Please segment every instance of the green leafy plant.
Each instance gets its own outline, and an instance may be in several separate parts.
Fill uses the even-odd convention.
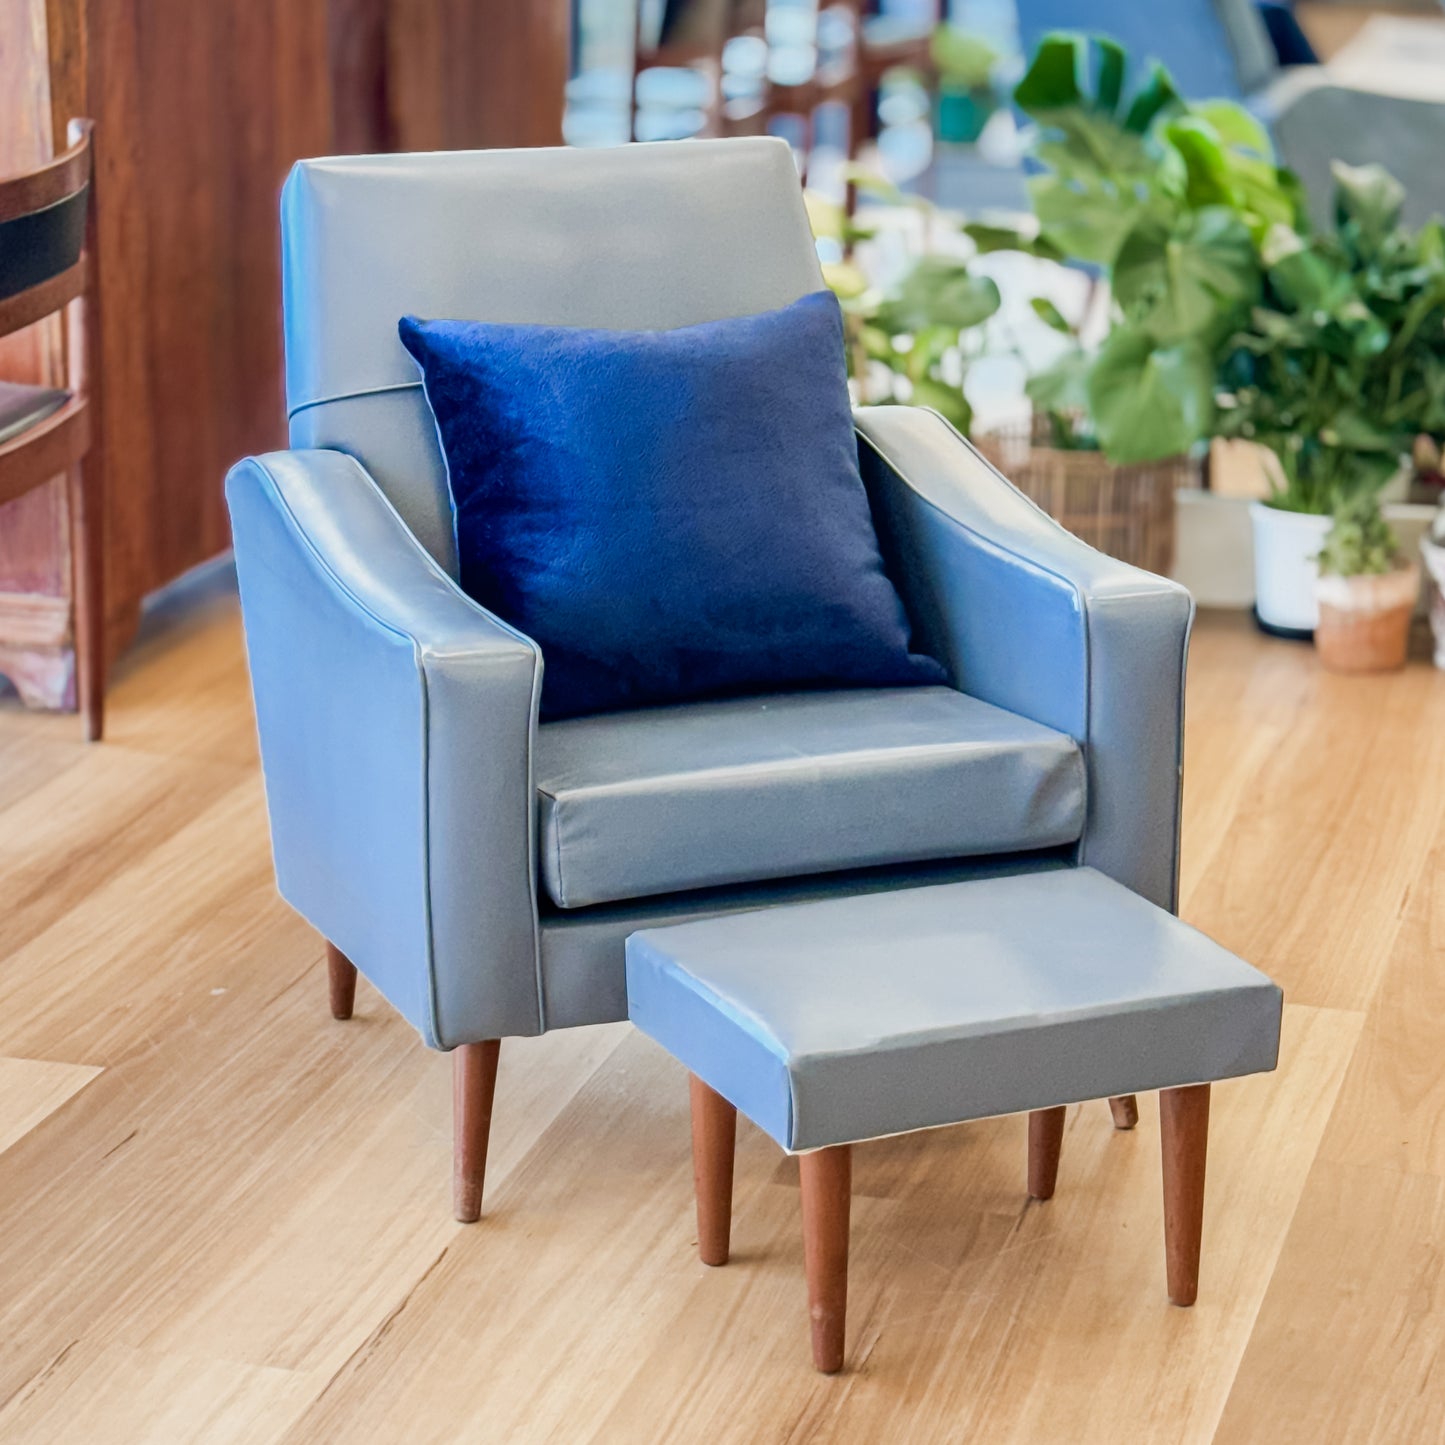
[[[967,435],[973,414],[962,388],[968,362],[983,344],[979,327],[1000,308],[1000,294],[992,279],[972,274],[965,261],[929,250],[929,238],[945,229],[930,202],[905,195],[873,176],[857,176],[855,182],[888,204],[910,207],[919,213],[922,247],[891,286],[874,286],[861,268],[846,259],[824,264],[824,278],[837,296],[844,314],[849,372],[859,405],[902,403],[931,407]],[[842,245],[872,238],[873,230],[858,226],[838,207],[811,195],[807,205],[816,236]]]
[[[1028,233],[983,224],[965,227],[981,250],[1015,249],[1048,259],[1088,265],[1110,282],[1111,310],[1108,337],[1096,351],[1085,351],[1077,338],[1056,366],[1030,379],[1029,395],[1042,410],[1083,412],[1100,447],[1117,463],[1150,461],[1186,450],[1214,425],[1214,380],[1222,348],[1261,291],[1263,267],[1258,249],[1273,227],[1301,225],[1301,193],[1296,179],[1275,164],[1266,132],[1245,110],[1228,102],[1187,103],[1156,62],[1131,89],[1128,59],[1119,44],[1104,38],[1059,33],[1045,38],[1014,93],[1015,104],[1036,123],[1030,153],[1037,170],[1028,183],[1038,228]]]
[[[1217,430],[1222,435],[1247,439],[1267,447],[1278,458],[1285,483],[1269,501],[1281,509],[1320,514],[1338,512],[1360,494],[1373,494],[1398,470],[1420,434],[1445,435],[1445,232],[1437,220],[1415,231],[1400,225],[1404,189],[1381,167],[1335,164],[1335,226],[1328,232],[1310,236],[1281,225],[1272,226],[1261,245],[1266,274],[1263,295],[1231,338],[1222,367]]]
[[[1343,502],[1336,512],[1318,559],[1321,574],[1348,577],[1387,574],[1399,565],[1400,552],[1398,540],[1384,517],[1376,493],[1363,493]]]

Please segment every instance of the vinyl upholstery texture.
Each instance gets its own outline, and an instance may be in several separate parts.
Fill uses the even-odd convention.
[[[288,902],[347,954],[433,1047],[617,1018],[626,1013],[624,939],[640,926],[762,908],[805,896],[901,886],[938,873],[1034,873],[1087,863],[1167,911],[1175,900],[1183,669],[1192,605],[1183,589],[1092,552],[1034,508],[933,413],[876,407],[857,414],[861,467],[884,557],[923,649],[945,665],[949,686],[1075,747],[1084,769],[1082,831],[1063,846],[854,869],[846,823],[876,805],[883,737],[876,729],[854,765],[840,743],[808,802],[841,847],[835,858],[798,854],[799,876],[641,896],[663,864],[635,837],[604,876],[600,849],[583,850],[585,895],[631,893],[586,907],[557,908],[543,880],[538,768],[558,784],[613,765],[546,744],[538,716],[543,650],[461,592],[440,450],[396,320],[408,312],[547,324],[666,327],[781,307],[821,285],[790,152],[781,141],[735,140],[632,146],[606,152],[540,151],[341,158],[298,165],[282,199],[291,449],[239,462],[227,481],[278,883]],[[975,842],[1028,792],[949,776],[948,789],[978,798]],[[689,881],[737,852],[739,801],[724,785],[717,855],[688,860]],[[690,783],[663,814],[665,789],[648,784],[634,802],[657,827],[686,828]],[[895,742],[933,725],[932,688],[914,688],[916,713],[888,724]],[[939,812],[918,814],[940,846],[962,846]],[[963,747],[958,768],[997,770],[997,755]],[[764,812],[791,787],[765,765]],[[821,733],[798,722],[797,753],[819,752]]]
[[[1276,1064],[1283,996],[1269,979],[1195,930],[1094,870],[1081,868],[771,909],[637,933],[626,943],[629,1013],[634,1023],[789,1150],[805,1150],[972,1119],[1267,1071]]]
[[[540,805],[541,878],[554,904],[565,907],[843,869],[1053,847],[1079,838],[1085,814],[1084,765],[1078,745],[1066,736],[945,687],[795,693],[609,714],[544,725],[538,732],[535,763]]]

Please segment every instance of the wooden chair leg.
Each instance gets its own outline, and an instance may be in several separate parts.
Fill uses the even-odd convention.
[[[705,1265],[722,1267],[729,1259],[731,1209],[734,1175],[736,1129],[736,1107],[693,1074],[690,1079],[692,1143],[699,1257]]]
[[[1064,1106],[1033,1111],[1029,1114],[1028,1137],[1028,1193],[1031,1198],[1041,1201],[1051,1199],[1055,1191],[1066,1113]]]
[[[73,627],[78,709],[81,715],[85,741],[99,741],[103,732],[104,675],[106,658],[103,594],[103,541],[101,507],[97,493],[98,461],[89,457],[69,470],[67,478],[73,573]]]
[[[347,1020],[352,1018],[357,977],[357,969],[339,949],[328,941],[327,946],[329,992],[330,1007],[333,1018],[337,1020]]]
[[[1133,1095],[1110,1097],[1109,1103],[1115,1129],[1126,1131],[1134,1128],[1138,1121],[1137,1097]]]
[[[829,1147],[799,1156],[805,1258],[813,1360],[816,1370],[829,1375],[842,1369],[844,1354],[851,1181],[851,1145]]]
[[[474,1222],[480,1217],[490,1128],[501,1041],[494,1039],[460,1046],[453,1051],[454,1158],[453,1185],[454,1215],[459,1222]]]
[[[1168,1294],[1176,1305],[1191,1306],[1197,1298],[1205,1181],[1210,1085],[1204,1084],[1160,1091],[1165,1236]]]

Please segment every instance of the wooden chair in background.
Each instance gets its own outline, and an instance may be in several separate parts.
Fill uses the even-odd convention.
[[[67,149],[47,165],[0,181],[0,338],[65,311],[66,388],[0,382],[0,506],[63,474],[67,478],[74,608],[73,617],[77,702],[87,740],[99,740],[103,728],[104,640],[102,593],[102,515],[98,453],[93,448],[94,415],[88,360],[96,330],[95,279],[89,273],[94,249],[92,124],[87,119],[70,122]]]

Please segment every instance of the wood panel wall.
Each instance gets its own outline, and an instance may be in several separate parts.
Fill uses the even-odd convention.
[[[231,461],[284,443],[277,196],[285,174],[297,157],[339,152],[559,143],[570,17],[567,0],[62,0],[6,0],[0,7],[0,169],[21,169],[47,157],[70,115],[87,114],[96,120],[98,259],[102,306],[98,375],[106,492],[107,625],[113,653],[130,640],[145,595],[230,545],[221,481]],[[56,706],[69,702],[69,571],[63,491],[49,488],[0,511],[0,667],[34,704]],[[57,374],[58,330],[36,329],[0,354],[0,375],[26,380]]]

